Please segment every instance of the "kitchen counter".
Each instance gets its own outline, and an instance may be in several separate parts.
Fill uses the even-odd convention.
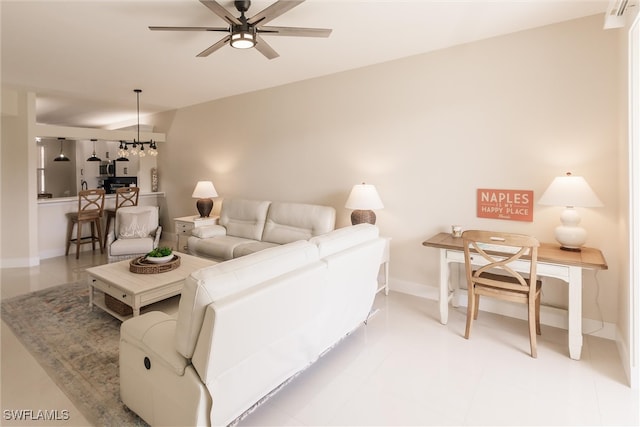
[[[38,251],[40,259],[44,259],[64,255],[65,249],[67,228],[68,226],[67,213],[76,212],[78,208],[78,196],[66,197],[37,200],[38,216]],[[143,206],[160,206],[160,219],[163,220],[163,212],[166,208],[164,200],[165,192],[141,192],[139,195],[138,205]],[[104,209],[114,209],[116,194],[106,194]],[[91,245],[85,245],[81,250],[91,250]],[[86,235],[89,230],[87,225],[84,235]],[[105,226],[106,220],[102,220],[103,226]]]

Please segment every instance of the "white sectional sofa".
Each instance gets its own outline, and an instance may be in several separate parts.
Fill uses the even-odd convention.
[[[194,272],[186,279],[176,318],[160,312],[150,312],[122,323],[120,342],[120,390],[123,403],[151,425],[228,425],[297,373],[305,369],[335,344],[363,323],[370,313],[377,287],[377,277],[385,243],[378,235],[378,228],[367,223],[338,229],[324,235],[271,248]]]
[[[225,199],[222,204],[218,225],[195,227],[186,245],[190,254],[219,261],[224,261],[239,257],[268,248],[300,240],[307,240],[315,236],[325,234],[335,229],[335,211],[333,207],[308,204],[281,202],[260,201],[240,199]]]

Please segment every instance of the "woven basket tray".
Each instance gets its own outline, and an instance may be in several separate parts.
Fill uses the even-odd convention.
[[[133,309],[129,306],[123,302],[115,298],[108,294],[105,294],[105,305],[110,309],[122,316],[128,316],[133,313]]]
[[[172,259],[165,263],[160,264],[152,263],[146,260],[146,256],[142,256],[135,258],[130,261],[130,271],[134,273],[143,274],[154,274],[166,272],[176,269],[180,266],[180,258],[178,255],[174,255]]]

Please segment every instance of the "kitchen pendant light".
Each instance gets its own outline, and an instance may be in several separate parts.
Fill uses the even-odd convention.
[[[97,140],[98,139],[91,139],[91,140],[93,143],[93,154],[86,160],[92,162],[98,162],[102,160],[100,158],[96,156],[95,149],[95,144]]]
[[[60,142],[60,154],[53,160],[57,162],[59,161],[63,161],[67,162],[71,160],[63,154],[63,140],[64,142],[65,138],[58,138],[58,139]]]

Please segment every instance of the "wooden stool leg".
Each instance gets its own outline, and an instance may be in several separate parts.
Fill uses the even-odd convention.
[[[76,259],[79,259],[80,247],[81,243],[82,231],[83,222],[78,220],[76,230]]]
[[[68,225],[67,236],[66,245],[65,256],[68,256],[71,243],[73,229],[74,227],[75,221],[71,220],[69,220]]]
[[[100,217],[95,219],[98,237],[98,241],[101,254],[105,253],[104,252],[104,245],[103,241],[107,241],[105,240],[102,234],[101,221]]]
[[[95,252],[95,250],[96,232],[95,227],[95,222],[93,219],[90,223],[90,228],[91,234],[90,239],[91,237],[92,251]]]

